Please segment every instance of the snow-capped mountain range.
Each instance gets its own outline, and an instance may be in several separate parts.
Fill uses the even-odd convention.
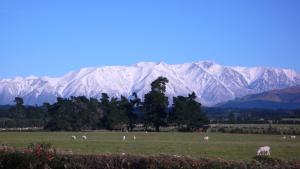
[[[199,100],[203,105],[210,106],[250,94],[258,93],[266,91],[300,85],[300,73],[293,70],[287,69],[263,67],[243,67],[223,66],[210,61],[202,61],[198,62],[172,65],[161,62],[160,63],[148,62],[141,62],[132,66],[109,66],[90,68],[84,68],[77,71],[70,72],[60,77],[36,77],[32,76],[23,78],[21,77],[0,80],[0,104],[12,104],[15,96],[23,97],[26,104],[41,104],[44,102],[55,102],[57,97],[66,97],[83,95],[89,97],[100,98],[102,92],[108,93],[110,96],[119,97],[122,95],[129,97],[135,91],[141,99],[150,89],[150,83],[159,76],[167,77],[169,80],[166,93],[171,101],[173,96],[182,95],[186,95],[194,91],[197,95]]]

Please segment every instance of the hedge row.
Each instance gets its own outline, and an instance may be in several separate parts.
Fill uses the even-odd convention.
[[[42,157],[36,154],[30,153],[19,152],[8,152],[0,154],[0,168],[3,169],[70,169],[296,169],[300,168],[300,161],[284,161],[267,157],[255,157],[250,161],[229,161],[217,159],[193,159],[185,157],[173,156],[152,156],[148,157],[128,155],[112,155],[108,154],[100,155],[56,155],[52,158]]]

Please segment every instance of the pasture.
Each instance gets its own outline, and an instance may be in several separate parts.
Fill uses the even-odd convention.
[[[158,133],[152,132],[128,132],[130,133],[120,132],[96,131],[94,132],[0,132],[0,144],[6,144],[18,148],[23,148],[29,145],[30,143],[45,142],[53,144],[56,149],[64,151],[68,151],[72,150],[74,154],[90,154],[109,153],[116,154],[125,153],[139,155],[157,155],[161,154],[178,155],[182,155],[197,158],[203,157],[208,158],[221,158],[231,160],[249,160],[256,155],[257,148],[264,145],[267,145],[271,147],[271,157],[273,157],[287,160],[300,159],[300,138],[283,140],[281,135],[246,134],[205,133],[210,137],[208,141],[203,140],[204,133],[195,133],[165,132]],[[77,140],[72,140],[71,135],[77,136]],[[86,141],[80,137],[84,135],[88,137]],[[124,135],[126,136],[126,140],[122,141]],[[132,139],[136,135],[136,140]]]

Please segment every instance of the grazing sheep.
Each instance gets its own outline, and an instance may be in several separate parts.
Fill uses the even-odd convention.
[[[257,155],[265,155],[270,156],[270,147],[268,146],[262,146],[264,147],[260,147],[257,152]]]
[[[146,134],[149,132],[145,131]]]
[[[82,135],[82,139],[87,140],[87,136],[84,135],[83,137]]]
[[[297,136],[293,135],[289,137],[292,139],[296,139],[296,137]]]
[[[286,136],[283,136],[282,139],[286,139]]]
[[[182,157],[179,155],[173,155],[173,157],[178,158]]]
[[[206,135],[203,139],[206,141],[210,140],[209,139],[208,135],[207,137]]]
[[[122,139],[123,139],[124,142],[126,140],[126,136],[124,135]]]
[[[68,150],[66,153],[66,154],[71,155],[73,155],[73,151],[72,150]]]
[[[133,139],[136,140],[136,136],[134,134]]]
[[[78,139],[77,138],[77,137],[73,135],[73,136],[70,137],[74,140]]]

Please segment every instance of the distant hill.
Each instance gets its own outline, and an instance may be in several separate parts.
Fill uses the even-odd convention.
[[[230,108],[256,108],[277,109],[293,109],[300,108],[300,86],[295,86],[293,87],[292,87],[264,92],[259,94],[253,94],[249,95],[230,101],[218,105],[219,107]]]

